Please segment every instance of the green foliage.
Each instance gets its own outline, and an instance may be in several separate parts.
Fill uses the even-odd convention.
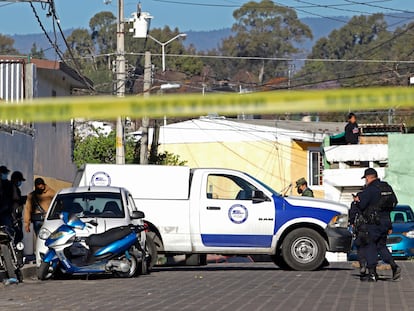
[[[95,89],[100,92],[109,94],[113,93],[115,78],[113,70],[116,58],[116,41],[117,21],[112,12],[99,12],[90,19],[89,25],[89,29],[75,29],[67,39],[75,56],[82,68],[82,72],[94,82]],[[138,39],[134,38],[128,30],[133,24],[125,24],[125,47],[127,67],[129,78],[132,81],[138,77],[143,75],[144,61],[144,57],[136,54],[144,53],[146,51],[150,51],[153,55],[161,54],[161,46],[152,40]],[[195,60],[191,58],[170,57],[166,56],[166,67],[170,70],[181,71],[193,75],[198,74],[202,71],[203,63],[199,60]],[[166,26],[163,29],[159,28],[152,29],[150,33],[155,38],[161,42],[165,42],[181,32],[177,29],[172,30]],[[166,54],[180,54],[195,53],[194,49],[185,49],[181,40],[175,40],[165,47]],[[162,69],[161,62],[161,56],[153,56],[152,60],[158,70]],[[70,60],[70,55],[66,51],[65,57]]]
[[[8,36],[0,34],[0,54],[7,55],[17,55],[21,54],[14,48],[14,39]]]
[[[152,164],[161,165],[180,166],[185,166],[187,163],[187,161],[183,160],[181,160],[179,155],[174,154],[167,151],[158,154],[158,157],[154,163],[150,163]]]
[[[294,42],[299,42],[313,37],[310,28],[299,20],[295,11],[284,6],[280,6],[269,0],[263,0],[260,2],[251,1],[245,4],[240,8],[234,11],[233,16],[236,21],[232,27],[232,32],[236,34],[222,41],[221,52],[225,55],[241,57],[251,57],[274,58],[287,57],[298,51],[294,46]],[[241,69],[253,72],[257,75],[259,82],[277,76],[278,72],[282,70],[286,70],[286,62],[264,61],[266,60],[248,61],[238,61],[226,62],[230,76]]]
[[[36,44],[37,43],[33,43],[30,53],[31,57],[38,59],[44,59],[45,57],[44,50],[41,48],[39,51]]]
[[[92,135],[84,138],[78,137],[80,136],[75,137],[74,157],[74,161],[78,167],[86,163],[114,164],[116,159],[116,149],[115,145],[116,139],[116,132],[112,131],[109,135],[105,135],[96,130],[96,135]],[[165,165],[172,165],[181,166],[185,165],[188,161],[181,160],[179,156],[167,151],[159,154],[150,164]],[[139,151],[136,150],[136,143],[131,139],[126,139],[125,144],[125,163],[130,164],[139,164]]]
[[[82,139],[78,135],[75,139],[74,156],[74,161],[78,167],[86,163],[99,163],[114,164],[116,155],[116,146],[115,148],[116,134],[113,130],[109,135],[105,135],[96,130],[96,136],[92,135]],[[125,158],[126,163],[133,163],[134,148],[135,144],[132,140],[129,139],[125,141]]]
[[[191,47],[187,49],[184,47],[182,38],[178,38],[165,46],[166,60],[166,69],[182,72],[192,75],[200,74],[203,67],[202,61],[197,59],[186,57],[168,57],[168,54],[174,54],[178,55],[187,54],[196,54],[195,49]],[[134,38],[132,33],[126,32],[125,41],[126,52],[135,53],[142,53],[145,51],[149,51],[153,54],[152,61],[157,71],[162,69],[162,60],[161,56],[162,48],[160,44],[149,38],[147,39],[138,39]],[[162,43],[166,42],[181,33],[178,28],[170,29],[167,25],[163,28],[155,28],[150,30],[150,35]],[[132,56],[127,55],[127,59],[130,64],[135,64],[139,67],[143,68],[144,64],[144,57]],[[131,23],[128,27],[132,27]]]
[[[412,47],[407,44],[414,34],[414,23],[397,29],[392,33],[387,30],[387,25],[382,14],[374,14],[369,16],[355,16],[343,27],[330,33],[328,37],[322,38],[316,42],[308,58],[327,60],[340,60],[339,62],[323,61],[307,61],[304,67],[295,80],[299,84],[315,83],[326,81],[338,81],[342,87],[354,87],[380,85],[407,85],[407,78],[411,75],[410,66],[384,62],[380,60],[414,60]],[[362,62],[369,59],[374,62]]]

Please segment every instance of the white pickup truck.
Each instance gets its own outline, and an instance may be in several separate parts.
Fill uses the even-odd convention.
[[[248,174],[235,170],[215,168],[195,169],[176,166],[87,164],[80,169],[74,181],[74,186],[122,186],[130,191],[138,208],[146,214],[145,220],[160,253],[168,255],[186,254],[190,258],[198,258],[200,264],[205,263],[206,254],[248,255],[258,254],[271,255],[277,266],[299,270],[316,270],[324,264],[326,251],[335,252],[349,252],[351,245],[351,235],[347,228],[348,224],[347,207],[338,203],[319,199],[282,196],[265,184]]]

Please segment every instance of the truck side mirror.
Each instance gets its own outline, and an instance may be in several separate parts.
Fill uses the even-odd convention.
[[[254,190],[252,192],[252,198],[253,204],[261,203],[263,202],[270,201],[270,199],[262,192],[264,191]]]
[[[140,211],[133,211],[130,216],[131,219],[141,219],[145,218],[145,216],[144,212]]]

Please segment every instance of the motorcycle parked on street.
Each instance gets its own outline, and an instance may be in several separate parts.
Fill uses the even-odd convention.
[[[22,273],[20,269],[24,264],[23,254],[24,244],[21,242],[15,243],[14,236],[15,238],[15,232],[7,226],[0,226],[0,277],[3,279],[15,279],[19,282],[23,282],[23,277]]]
[[[142,248],[140,241],[140,233],[146,229],[141,225],[133,225],[117,227],[110,229],[104,233],[87,235],[78,233],[88,231],[93,231],[93,227],[98,224],[93,220],[84,222],[75,215],[67,212],[62,212],[61,217],[63,224],[47,237],[38,236],[45,239],[45,244],[48,248],[48,250],[42,259],[41,265],[38,269],[38,279],[43,280],[51,278],[56,273],[61,272],[65,274],[87,274],[110,273],[120,277],[132,277],[138,274],[145,274],[149,273],[148,268],[151,259],[147,251]],[[144,213],[136,211],[133,218],[144,218]]]

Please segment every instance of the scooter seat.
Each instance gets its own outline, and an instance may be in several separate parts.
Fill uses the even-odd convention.
[[[132,232],[130,228],[126,226],[121,226],[123,227],[119,227],[113,228],[103,233],[99,234],[93,234],[86,238],[85,240],[88,245],[92,247],[96,246],[99,247],[105,246],[111,243],[121,239],[126,236]]]

